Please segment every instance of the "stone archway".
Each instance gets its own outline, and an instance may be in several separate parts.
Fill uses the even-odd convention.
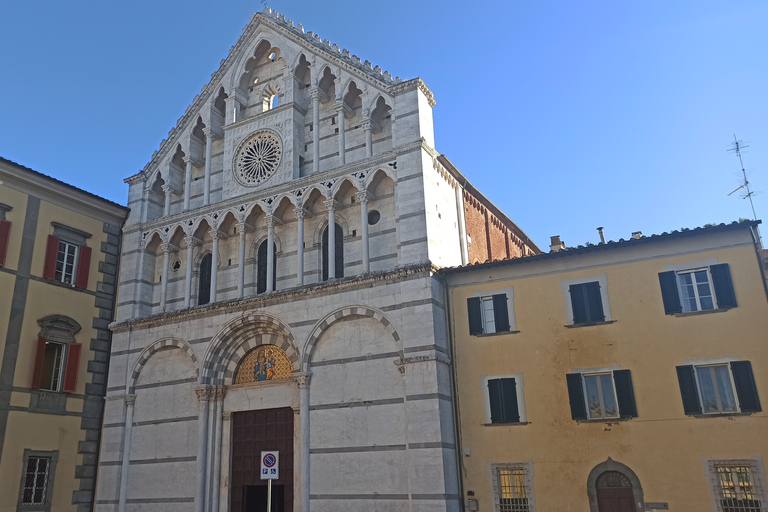
[[[589,474],[587,484],[590,512],[645,512],[644,499],[642,487],[636,474],[626,465],[613,460],[609,457],[606,461],[595,466]]]

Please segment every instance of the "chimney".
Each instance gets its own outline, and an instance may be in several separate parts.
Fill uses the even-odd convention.
[[[600,238],[600,244],[605,244],[605,239],[603,231],[604,228],[602,227],[598,227],[596,228],[599,234]]]
[[[565,244],[564,242],[561,242],[559,234],[555,236],[551,236],[551,241],[550,248],[551,252],[558,252],[566,249]]]
[[[642,232],[640,231],[634,231],[636,232],[632,232],[632,238],[634,239],[638,239],[642,238]]]

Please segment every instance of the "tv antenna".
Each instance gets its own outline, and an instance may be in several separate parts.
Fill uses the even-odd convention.
[[[745,192],[741,194],[743,199],[749,199],[753,213],[753,220],[757,220],[752,197],[755,194],[750,189],[746,171],[745,171],[742,157],[741,150],[750,147],[739,140],[737,140],[734,133],[734,142],[731,143],[733,147],[727,150],[734,152],[738,157],[740,162],[743,179],[743,183],[727,195],[729,196],[744,188]]]

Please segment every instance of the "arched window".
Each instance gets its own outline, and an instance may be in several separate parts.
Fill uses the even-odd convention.
[[[266,291],[267,287],[267,249],[268,245],[266,240],[259,245],[257,256],[257,293],[262,293]],[[273,262],[272,289],[276,290],[276,270],[277,264],[276,257]],[[273,243],[273,250],[275,254],[277,251],[276,244]]]
[[[335,278],[340,278],[344,276],[344,265],[343,242],[343,232],[341,227],[337,222],[335,225]],[[322,241],[322,281],[328,280],[329,276],[328,255],[328,227],[326,227],[323,232]]]
[[[212,261],[212,255],[207,253],[200,261],[199,276],[198,305],[203,305],[210,302],[210,289],[211,283]]]

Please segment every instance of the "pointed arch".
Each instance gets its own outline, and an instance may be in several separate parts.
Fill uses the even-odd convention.
[[[312,355],[317,344],[323,333],[334,323],[345,318],[356,316],[373,318],[381,323],[388,331],[397,345],[399,352],[402,349],[399,334],[392,323],[382,311],[367,306],[358,305],[354,306],[348,306],[335,310],[327,315],[314,326],[307,339],[304,346],[302,362],[302,371],[306,372],[310,371]]]
[[[195,367],[196,378],[199,378],[199,367],[196,355],[189,344],[185,341],[177,338],[163,338],[146,347],[140,354],[134,366],[129,380],[127,394],[135,394],[135,384],[143,368],[154,353],[164,348],[175,347],[185,351],[190,357]]]

